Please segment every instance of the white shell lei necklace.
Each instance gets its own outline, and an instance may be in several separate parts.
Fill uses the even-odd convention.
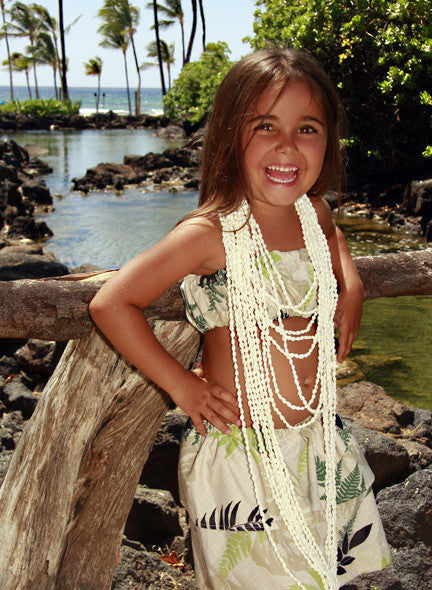
[[[247,457],[255,494],[262,516],[264,507],[253,463],[242,403],[242,386],[240,380],[239,361],[243,369],[246,399],[268,483],[280,514],[282,526],[286,527],[295,544],[310,566],[321,576],[324,586],[329,590],[339,589],[336,572],[337,541],[336,536],[336,472],[335,445],[336,369],[333,320],[337,299],[337,286],[333,273],[327,241],[318,222],[316,213],[308,197],[304,195],[296,201],[295,205],[301,224],[306,249],[314,270],[314,280],[312,288],[317,289],[317,306],[311,311],[304,312],[305,300],[295,304],[291,299],[265,245],[259,226],[250,212],[247,200],[234,212],[220,217],[226,258],[229,322],[236,387]],[[276,435],[271,411],[277,414],[287,428],[300,430],[321,416],[323,428],[326,463],[325,489],[327,533],[324,552],[318,545],[307,523],[295,494],[293,482],[284,462]],[[290,364],[299,399],[298,405],[285,400],[280,393],[271,357],[272,346],[285,356]],[[295,360],[308,357],[317,346],[318,353],[317,372],[310,400],[305,399],[295,367]],[[286,330],[281,319],[275,321],[269,316],[268,307],[269,298],[281,310],[280,319],[287,314],[311,318],[304,330]],[[276,399],[293,410],[309,410],[310,416],[307,420],[294,425],[290,424],[276,406]],[[284,569],[302,589],[306,588],[292,571],[281,554],[264,517],[262,519],[266,533]],[[289,342],[310,341],[308,352],[301,354],[289,351]],[[320,398],[316,410],[312,407],[319,393]],[[283,300],[277,295],[278,291],[283,293]],[[273,293],[269,294],[269,279]],[[237,358],[237,344],[241,359]]]

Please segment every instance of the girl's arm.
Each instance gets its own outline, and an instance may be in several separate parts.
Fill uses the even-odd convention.
[[[176,404],[189,415],[200,433],[205,436],[206,432],[203,422],[204,418],[224,432],[229,433],[228,423],[238,424],[238,411],[236,397],[221,387],[208,382],[193,372],[187,370],[168,353],[157,340],[147,322],[142,310],[176,282],[190,273],[208,273],[218,261],[215,255],[216,231],[208,222],[185,222],[178,226],[157,244],[131,260],[104,285],[91,301],[89,309],[93,320],[114,346],[129,362],[168,393]]]
[[[350,351],[360,325],[362,310],[364,289],[342,232],[334,223],[330,208],[324,199],[314,197],[311,201],[315,208],[322,228],[327,238],[332,261],[333,270],[339,286],[339,293],[337,306],[335,314],[335,325],[339,331],[339,344],[337,354],[337,359],[340,363],[346,358]]]
[[[337,361],[342,362],[346,358],[350,351],[360,325],[362,310],[364,288],[347,246],[345,239],[341,230],[336,225],[334,231],[328,241],[332,259],[333,270],[339,286],[339,290],[338,301],[335,314],[335,324],[338,328],[339,334],[339,344],[337,354]]]

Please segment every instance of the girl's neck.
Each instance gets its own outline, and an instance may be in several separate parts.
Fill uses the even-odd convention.
[[[264,240],[269,251],[274,250],[284,251],[300,249],[304,247],[304,243],[300,221],[294,205],[287,207],[280,207],[268,206],[270,207],[255,206],[252,203],[251,210],[254,217],[260,227]]]

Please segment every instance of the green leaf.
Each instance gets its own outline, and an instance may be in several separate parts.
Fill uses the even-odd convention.
[[[247,557],[250,553],[252,545],[251,534],[250,532],[235,532],[230,535],[228,539],[227,545],[218,568],[220,576],[224,578],[228,577],[229,573],[243,557]]]
[[[298,471],[298,475],[300,479],[301,478],[307,466],[308,454],[308,444],[305,444],[305,445],[299,457]]]
[[[325,484],[326,470],[326,466],[325,461],[321,460],[317,455],[316,458],[316,473],[318,482],[321,487]]]
[[[360,471],[359,465],[357,462],[353,470],[340,484],[337,490],[337,496],[336,500],[337,504],[341,504],[350,500],[357,497],[366,490],[365,483]]]

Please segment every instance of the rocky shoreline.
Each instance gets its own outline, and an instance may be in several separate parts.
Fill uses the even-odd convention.
[[[363,381],[338,387],[338,411],[348,422],[363,449],[375,475],[374,490],[387,535],[393,549],[394,564],[384,571],[364,576],[346,585],[343,590],[367,590],[374,586],[382,590],[408,590],[429,587],[432,571],[432,416],[430,411],[409,407],[393,400],[379,386]],[[193,567],[184,512],[179,505],[176,471],[180,440],[185,416],[176,409],[168,414],[160,430],[151,454],[143,472],[132,509],[126,525],[120,564],[116,571],[112,588],[122,590],[132,586],[152,589],[193,588]],[[40,209],[49,210],[52,205],[51,195],[40,175],[48,173],[50,168],[12,141],[0,142],[0,280],[57,276],[76,271],[59,263],[39,242],[52,234],[45,223],[36,221],[34,215]],[[64,348],[64,343],[38,341],[0,340],[0,480],[4,477],[11,457],[27,420],[31,417],[40,395]],[[172,190],[195,190],[198,184],[199,138],[194,137],[178,150],[167,150],[161,155],[127,156],[123,165],[102,165],[74,183],[79,190],[108,189],[122,190],[131,185],[168,187]],[[401,187],[400,212],[389,209],[390,191],[377,191],[373,204],[368,191],[366,203],[345,205],[352,212],[370,216],[378,214],[402,228],[407,224],[412,230],[427,233],[432,215],[432,180]],[[349,370],[341,368],[340,377],[345,379]],[[165,132],[182,134],[166,125]]]
[[[129,129],[166,127],[170,122],[165,116],[147,115],[145,114],[137,116],[133,115],[121,115],[110,111],[106,113],[94,113],[86,116],[78,114],[70,115],[57,114],[42,116],[35,116],[30,114],[18,113],[8,113],[0,115],[0,130],[7,131],[52,130],[76,130],[91,129],[95,130],[128,128]]]

